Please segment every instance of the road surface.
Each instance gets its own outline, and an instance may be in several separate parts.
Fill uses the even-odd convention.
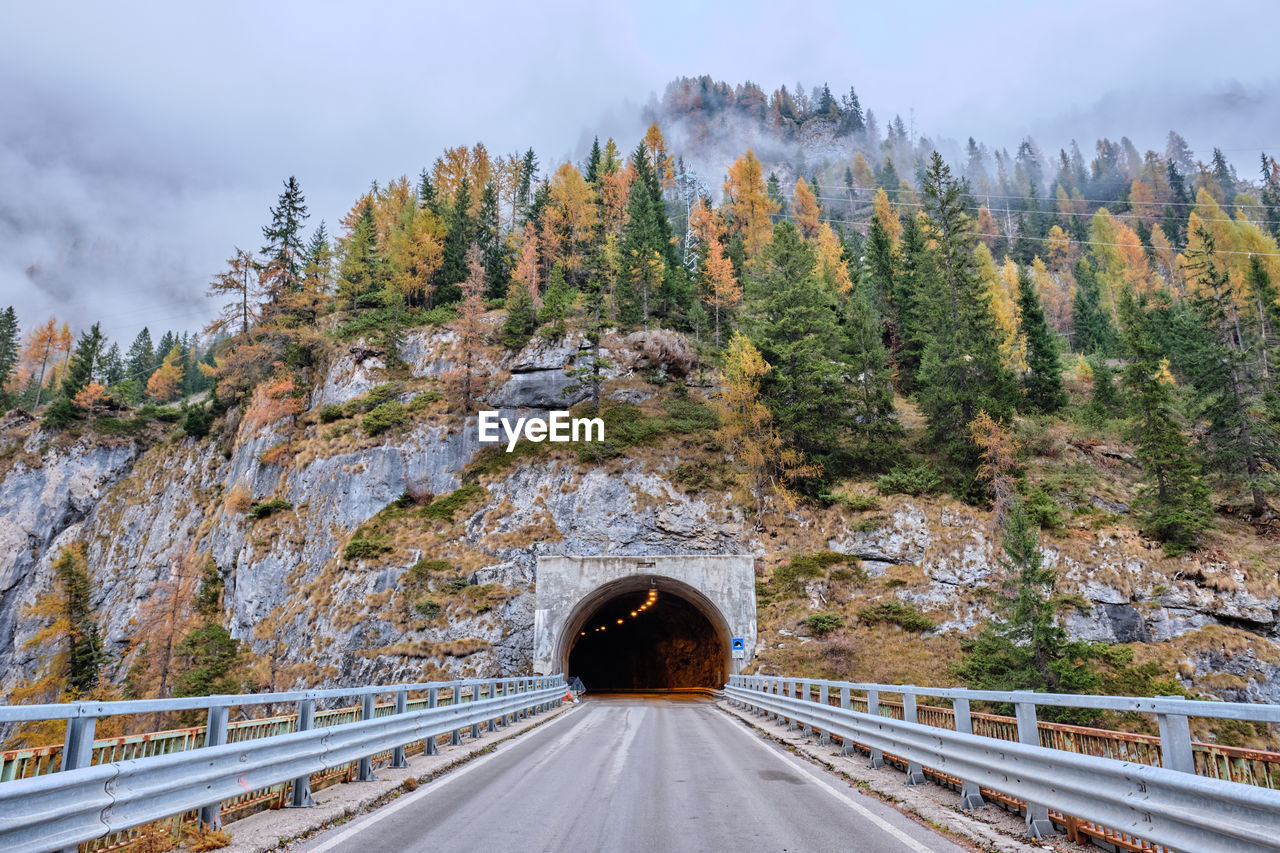
[[[574,709],[370,813],[298,845],[297,850],[324,853],[386,853],[422,851],[854,851],[872,853],[941,851],[963,853],[963,849],[828,773],[792,756],[699,696],[630,696],[587,698]]]

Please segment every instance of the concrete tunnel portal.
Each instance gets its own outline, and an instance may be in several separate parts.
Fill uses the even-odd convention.
[[[588,690],[656,690],[723,686],[730,674],[739,670],[754,650],[756,634],[755,613],[754,559],[748,555],[665,555],[657,557],[539,557],[536,583],[535,638],[535,671],[544,674],[560,672],[580,678]],[[730,649],[734,638],[743,639],[744,651],[736,658]]]

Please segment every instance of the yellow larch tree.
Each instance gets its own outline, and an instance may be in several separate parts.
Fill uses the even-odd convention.
[[[844,256],[844,247],[832,228],[828,223],[822,223],[817,232],[815,246],[815,259],[814,274],[833,292],[844,294],[852,290],[852,282]]]
[[[1032,264],[1032,278],[1040,297],[1047,321],[1052,329],[1057,334],[1065,336],[1070,333],[1074,292],[1074,279],[1069,269],[1064,269],[1056,274],[1051,272],[1039,257],[1034,257]]]
[[[803,177],[799,177],[795,185],[792,206],[797,226],[803,238],[808,242],[817,238],[819,232],[821,211],[816,197]]]
[[[650,167],[657,178],[663,190],[672,188],[675,182],[674,169],[674,158],[668,151],[665,139],[657,123],[655,122],[649,126],[643,139],[644,145],[649,157]]]
[[[1025,372],[1027,368],[1025,341],[1021,333],[1018,303],[1018,266],[1007,258],[998,271],[990,254],[984,245],[979,244],[974,254],[980,277],[987,282],[991,301],[992,311],[1000,331],[999,347],[1003,366],[1017,374]]]
[[[805,463],[799,451],[787,445],[777,431],[770,411],[761,400],[760,383],[771,368],[748,338],[736,331],[725,354],[723,390],[712,402],[721,420],[717,434],[723,446],[733,448],[732,470],[740,488],[753,506],[758,525],[771,496],[781,510],[788,511],[797,504],[797,496],[788,486],[788,481],[818,475],[820,466]]]
[[[161,365],[147,382],[146,391],[151,398],[163,402],[170,402],[180,394],[185,371],[182,357],[179,347],[175,345],[165,357]]]
[[[548,229],[556,235],[558,244],[554,256],[548,247],[549,265],[562,261],[571,286],[576,284],[577,276],[583,266],[583,254],[592,238],[593,232],[599,221],[599,213],[594,191],[572,163],[564,163],[556,171],[551,181],[549,203],[544,212],[544,232]]]
[[[724,186],[724,209],[728,212],[730,223],[730,233],[742,237],[747,262],[753,261],[771,240],[773,227],[771,218],[779,209],[779,205],[767,195],[762,164],[750,149],[731,165]]]
[[[877,220],[888,236],[891,247],[896,249],[903,231],[903,227],[895,205],[891,201],[883,188],[878,188],[873,199],[873,218]]]

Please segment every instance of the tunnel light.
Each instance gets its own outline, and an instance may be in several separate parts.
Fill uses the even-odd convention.
[[[624,619],[619,618],[618,620],[617,618],[617,624],[623,624]]]
[[[630,615],[633,617],[635,617],[638,615],[638,611],[631,611]]]

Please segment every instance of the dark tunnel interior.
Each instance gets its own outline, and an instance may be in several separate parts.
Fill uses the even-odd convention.
[[[721,688],[727,680],[725,647],[712,622],[690,602],[670,591],[640,590],[620,594],[602,603],[588,618],[572,641],[568,662],[568,673],[581,679],[588,692],[624,689],[656,690],[696,687]]]

